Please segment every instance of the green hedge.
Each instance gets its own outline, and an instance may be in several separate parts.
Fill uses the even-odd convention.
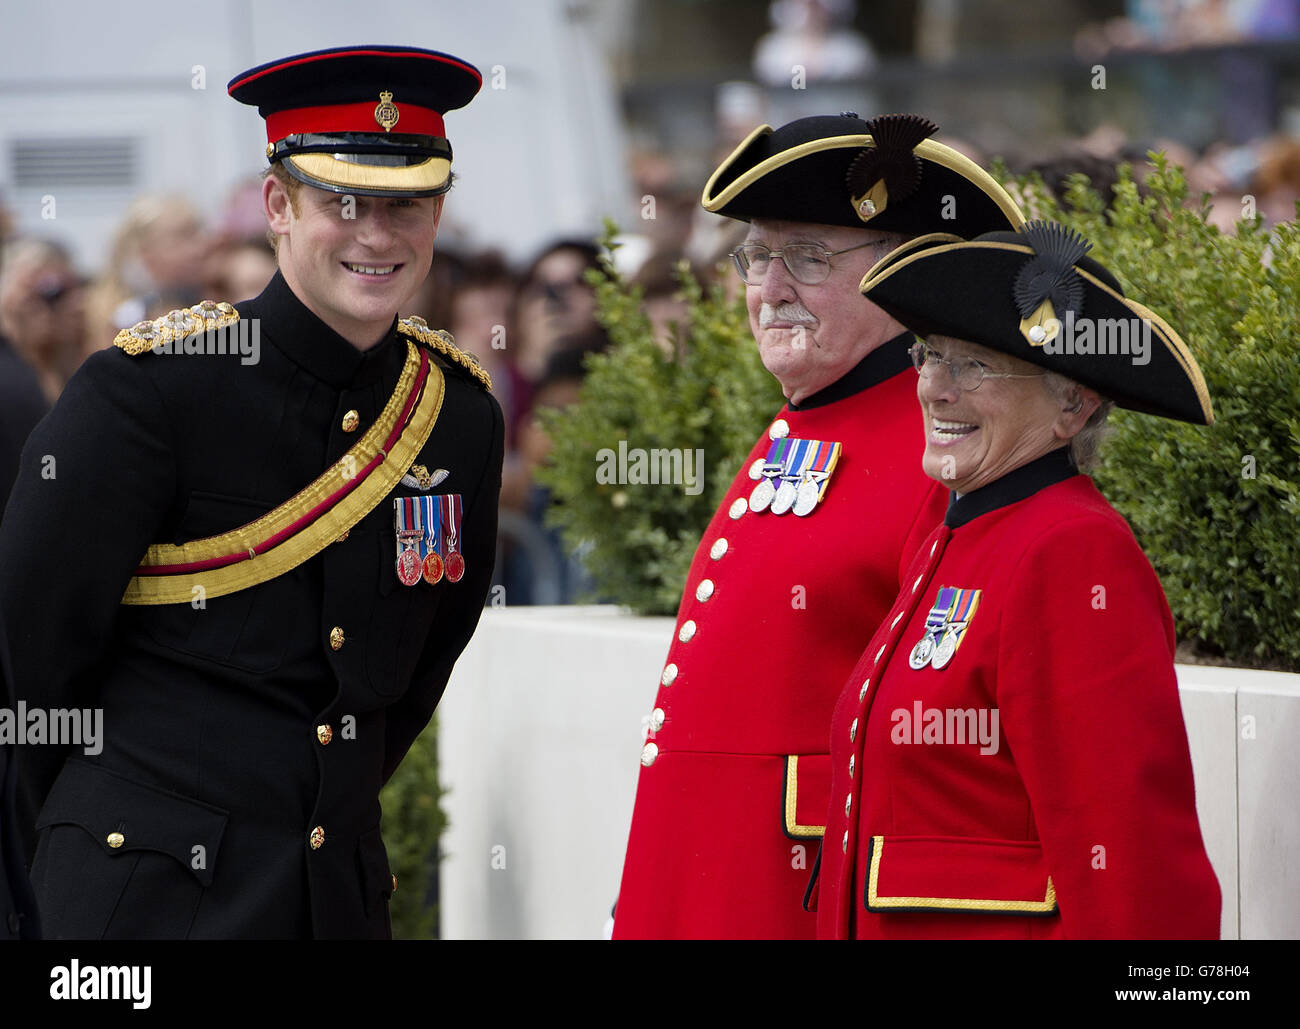
[[[1166,318],[1196,353],[1208,385],[1218,422],[1208,430],[1117,410],[1095,481],[1130,523],[1161,577],[1180,635],[1197,659],[1300,671],[1300,267],[1300,233],[1292,222],[1268,232],[1256,218],[1241,223],[1234,237],[1206,224],[1205,202],[1189,204],[1183,172],[1155,154],[1141,194],[1125,166],[1109,205],[1077,176],[1059,206],[1035,183],[1018,181],[1033,215],[1055,218],[1078,229],[1094,243],[1094,254],[1120,278],[1128,293]],[[718,288],[704,293],[688,274],[682,282],[691,313],[669,355],[654,342],[637,293],[608,269],[598,288],[598,313],[615,343],[608,354],[592,357],[579,404],[546,420],[555,445],[551,465],[540,474],[557,501],[550,514],[571,545],[589,545],[588,565],[600,596],[646,613],[673,614],[695,545],[740,464],[783,400],[777,385],[758,360],[740,298],[729,303]],[[630,446],[705,449],[706,487],[697,497],[663,485],[604,485],[596,482],[597,453],[624,440]]]
[[[438,936],[438,910],[430,895],[434,880],[439,841],[448,823],[439,803],[443,792],[438,780],[437,721],[436,716],[413,744],[380,796],[383,813],[381,828],[391,868],[398,880],[398,888],[390,901],[390,915],[394,939],[430,939]]]
[[[705,291],[682,265],[682,286],[691,314],[678,328],[672,354],[656,343],[641,305],[641,291],[620,280],[607,256],[604,274],[593,273],[599,316],[613,342],[609,352],[589,356],[580,403],[566,410],[543,412],[543,420],[555,444],[551,465],[539,471],[539,480],[552,488],[556,502],[549,515],[572,545],[588,540],[591,547],[583,559],[601,598],[625,604],[642,613],[675,614],[693,553],[708,522],[770,414],[784,403],[780,388],[762,366],[750,334],[742,296],[728,302],[719,286]],[[629,448],[703,451],[703,490],[692,496],[680,485],[597,482],[600,451],[617,451],[621,441]],[[611,254],[612,225],[603,241]]]

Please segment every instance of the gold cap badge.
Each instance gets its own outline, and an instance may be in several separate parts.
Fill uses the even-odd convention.
[[[389,91],[380,91],[380,102],[374,110],[374,120],[388,132],[397,124],[400,116],[397,106],[392,102],[393,94]]]

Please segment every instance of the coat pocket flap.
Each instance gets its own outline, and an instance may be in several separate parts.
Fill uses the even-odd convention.
[[[865,904],[869,911],[962,911],[1016,915],[1054,915],[1057,911],[1055,891],[1038,842],[935,836],[872,836],[869,848]]]
[[[209,805],[154,786],[140,783],[101,766],[74,759],[67,762],[46,799],[36,824],[38,830],[61,824],[77,825],[97,840],[104,853],[113,856],[142,851],[156,851],[173,857],[192,873],[205,887],[211,884],[217,854],[229,813]]]
[[[831,782],[830,754],[809,755],[788,755],[785,759],[785,770],[782,806],[783,829],[786,835],[793,839],[821,838],[824,834]]]

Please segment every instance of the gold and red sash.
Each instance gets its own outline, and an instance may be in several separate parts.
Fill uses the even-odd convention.
[[[149,547],[121,601],[129,605],[161,605],[230,594],[283,575],[320,552],[359,522],[396,487],[430,436],[442,405],[446,383],[441,370],[424,350],[407,340],[407,358],[395,388],[378,420],[351,449],[306,488],[261,518],[229,532],[179,545],[155,544]]]

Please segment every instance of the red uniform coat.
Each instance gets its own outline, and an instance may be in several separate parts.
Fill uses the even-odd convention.
[[[922,547],[894,606],[843,689],[831,723],[832,787],[817,902],[819,937],[1218,938],[1221,893],[1205,852],[1194,803],[1192,770],[1173,666],[1174,630],[1161,585],[1126,524],[1085,476],[1076,475],[1062,448],[961,499]],[[920,641],[954,637],[938,656]]]
[[[687,579],[647,738],[615,919],[614,937],[813,938],[816,920],[801,903],[824,819],[829,781],[828,726],[837,691],[898,590],[900,575],[921,542],[942,516],[947,493],[920,471],[922,434],[915,393],[917,380],[897,339],[871,354],[855,371],[796,409],[784,408],[772,427],[793,437],[843,443],[842,454],[819,506],[807,517],[751,512],[745,503],[755,485],[748,469],[769,450],[769,433],[756,443],[701,540]]]

